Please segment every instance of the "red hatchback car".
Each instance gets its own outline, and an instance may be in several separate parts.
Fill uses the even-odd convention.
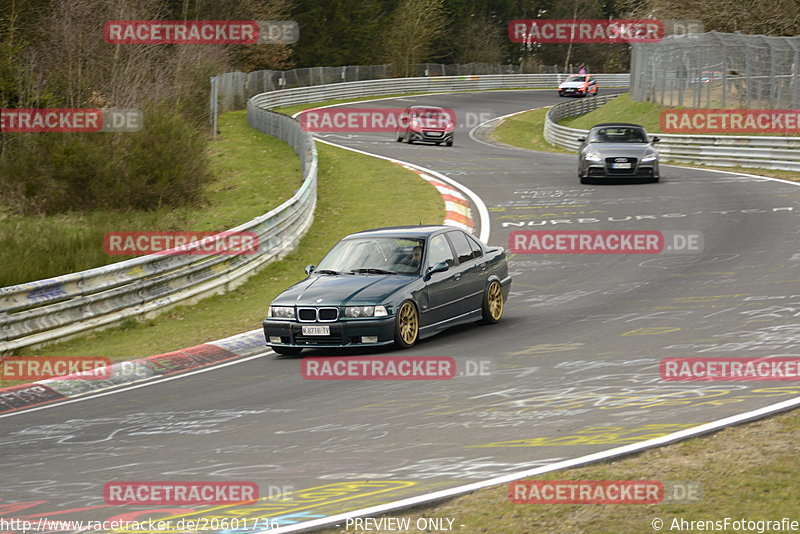
[[[415,141],[430,142],[439,145],[443,143],[447,146],[453,146],[453,134],[455,126],[455,119],[452,113],[440,107],[428,106],[412,106],[405,109],[401,116],[400,124],[396,132],[396,142],[406,142],[412,145]]]

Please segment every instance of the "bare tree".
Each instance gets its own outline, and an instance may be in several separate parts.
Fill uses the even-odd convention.
[[[444,5],[444,0],[402,0],[390,18],[383,45],[385,61],[392,64],[395,74],[402,77],[412,76],[414,67],[418,63],[430,58],[436,40],[443,36],[447,26],[447,22]]]
[[[707,31],[732,32],[786,36],[800,35],[800,3],[796,0],[649,0],[641,4],[628,0],[629,3],[635,4],[631,9],[636,16],[646,16],[654,18],[684,20],[688,19],[701,20],[704,24]]]
[[[456,40],[457,51],[455,58],[457,63],[476,63],[498,64],[502,63],[504,56],[504,47],[505,41],[502,33],[505,29],[502,24],[495,24],[485,18],[474,18],[458,34]]]

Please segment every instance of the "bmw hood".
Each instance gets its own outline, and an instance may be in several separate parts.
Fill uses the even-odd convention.
[[[272,305],[334,306],[379,304],[396,291],[416,280],[417,276],[389,275],[356,275],[331,276],[327,275],[312,276],[294,285],[282,293],[273,301]]]

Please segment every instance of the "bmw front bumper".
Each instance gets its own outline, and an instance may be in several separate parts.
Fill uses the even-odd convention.
[[[267,346],[295,347],[300,348],[332,348],[378,346],[394,343],[395,325],[395,316],[376,318],[365,318],[338,320],[334,322],[302,322],[294,320],[287,320],[265,319],[262,323]],[[308,335],[303,333],[303,326],[328,326],[330,335]],[[362,337],[377,337],[377,342],[363,343]],[[280,343],[274,342],[269,338],[280,338]]]

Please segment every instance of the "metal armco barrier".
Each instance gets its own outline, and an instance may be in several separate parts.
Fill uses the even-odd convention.
[[[745,136],[682,135],[656,133],[661,140],[655,147],[663,158],[682,163],[693,163],[720,166],[736,166],[777,170],[800,171],[800,137]],[[618,95],[610,95],[591,98],[586,97],[578,101],[556,105],[548,111],[545,123],[544,134],[547,141],[554,145],[575,151],[579,149],[578,137],[585,137],[588,131],[564,126],[557,123],[562,120],[587,113],[612,99]]]
[[[143,317],[176,304],[227,291],[239,284],[263,266],[293,250],[311,224],[316,201],[317,153],[311,137],[291,118],[249,105],[248,121],[251,126],[286,141],[300,157],[303,181],[297,192],[280,206],[229,231],[234,232],[254,232],[258,237],[259,246],[256,254],[203,256],[197,255],[148,255],[85,271],[0,289],[0,354],[19,348],[38,345],[84,332],[109,326],[131,317]]]
[[[317,152],[311,136],[292,118],[268,110],[273,107],[328,100],[413,92],[444,92],[504,88],[533,88],[556,87],[565,75],[547,74],[525,74],[521,75],[479,75],[375,80],[340,83],[274,91],[257,95],[247,102],[248,122],[252,127],[286,141],[300,157],[304,181],[293,197],[268,213],[230,230],[234,232],[255,232],[259,238],[259,251],[255,255],[196,256],[149,255],[85,271],[0,289],[0,354],[24,347],[34,346],[113,325],[132,317],[146,317],[179,303],[186,303],[233,288],[265,265],[293,250],[312,223],[317,191]],[[604,86],[627,86],[629,74],[599,74],[594,76]]]
[[[384,79],[356,82],[348,82],[289,89],[264,93],[254,96],[252,100],[262,106],[275,107],[337,99],[342,99],[419,92],[446,92],[494,89],[555,88],[569,75],[559,74],[512,74],[510,75],[472,75]],[[629,74],[592,74],[602,87],[628,87]]]

